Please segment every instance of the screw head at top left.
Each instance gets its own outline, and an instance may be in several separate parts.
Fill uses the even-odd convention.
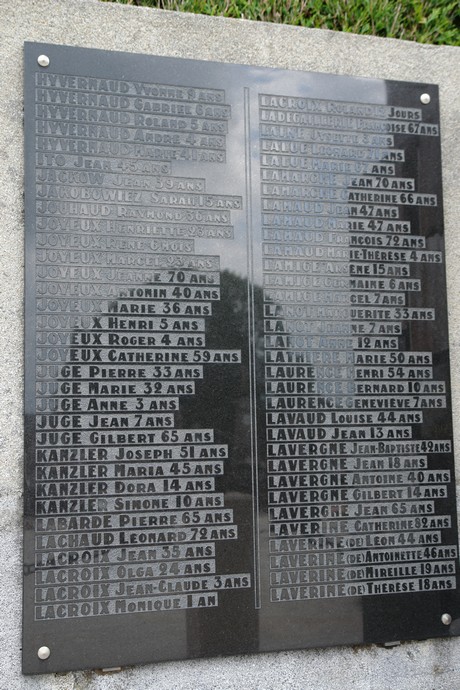
[[[40,55],[37,59],[38,64],[42,67],[48,67],[50,63],[49,57],[45,55]]]

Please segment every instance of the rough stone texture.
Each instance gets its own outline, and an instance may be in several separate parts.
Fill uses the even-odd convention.
[[[22,677],[20,669],[21,621],[21,529],[22,499],[23,245],[22,44],[26,40],[153,54],[390,79],[431,82],[440,84],[448,280],[454,420],[460,417],[460,203],[458,193],[459,128],[456,119],[459,109],[459,48],[429,46],[393,40],[169,12],[103,3],[93,0],[0,0],[0,162],[1,304],[0,350],[4,361],[0,374],[0,477],[2,553],[0,587],[2,617],[1,634],[3,654],[0,667],[0,689],[93,690],[121,690],[125,688],[165,690],[288,689],[345,690],[453,690],[460,687],[460,640],[447,640],[412,643],[389,649],[379,647],[339,648],[151,665],[103,676],[92,672],[71,673],[38,677]],[[460,428],[457,422],[457,442]]]

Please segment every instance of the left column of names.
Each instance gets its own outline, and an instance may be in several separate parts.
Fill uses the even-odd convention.
[[[175,175],[175,166],[203,163],[225,164],[226,135],[231,112],[223,90],[69,76],[43,71],[36,74],[35,102],[36,200],[36,249],[35,584],[35,620],[43,620],[217,606],[220,589],[250,588],[250,573],[220,575],[216,554],[217,542],[239,538],[231,507],[226,508],[221,483],[231,448],[225,443],[216,443],[214,428],[178,428],[181,400],[194,395],[210,364],[241,367],[241,351],[206,347],[206,326],[221,295],[220,260],[212,240],[233,239],[232,212],[242,209],[242,197],[208,193],[205,179]],[[209,241],[214,250],[204,254],[197,251],[195,237]]]

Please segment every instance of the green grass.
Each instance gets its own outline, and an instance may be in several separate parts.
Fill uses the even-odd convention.
[[[446,0],[342,0],[101,0],[105,2],[118,2],[123,4],[144,6],[210,15],[282,23],[313,28],[317,28],[388,37],[434,44],[460,45],[460,6],[458,1]]]

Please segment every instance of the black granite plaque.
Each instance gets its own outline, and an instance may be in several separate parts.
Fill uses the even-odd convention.
[[[436,86],[211,63],[27,43],[25,86],[26,215],[26,429],[24,595],[24,671],[35,673],[237,653],[426,638],[459,633],[460,619],[445,282],[438,97]]]

